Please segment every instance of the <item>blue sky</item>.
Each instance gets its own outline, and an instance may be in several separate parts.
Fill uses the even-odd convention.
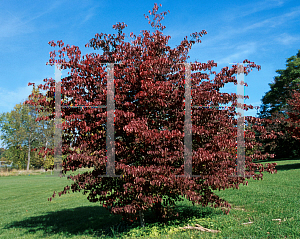
[[[0,113],[12,111],[15,105],[24,101],[31,92],[33,86],[28,86],[28,82],[33,82],[37,85],[44,84],[43,79],[54,77],[54,66],[47,66],[46,63],[49,59],[49,52],[54,49],[47,44],[50,40],[61,40],[66,44],[79,46],[83,55],[95,50],[83,47],[97,33],[113,34],[117,32],[111,27],[118,22],[125,22],[128,26],[124,32],[129,36],[130,31],[137,35],[143,30],[153,30],[144,17],[152,8],[155,2],[163,4],[159,11],[171,10],[162,22],[166,27],[163,34],[172,36],[169,42],[170,47],[176,47],[184,37],[194,32],[199,32],[204,29],[208,34],[202,37],[202,43],[194,45],[189,54],[188,62],[206,62],[211,59],[218,63],[217,71],[233,62],[242,62],[245,58],[262,66],[261,71],[253,70],[245,79],[249,86],[245,88],[245,94],[251,97],[244,102],[259,107],[263,95],[270,89],[268,83],[271,83],[276,75],[275,70],[285,68],[286,59],[297,53],[300,48],[300,4],[297,0],[291,1],[285,0],[227,1],[174,1],[167,0],[155,1],[121,1],[83,0],[36,1],[31,0],[25,1],[12,0],[0,2],[0,50],[1,54],[0,63]],[[222,92],[236,93],[236,86],[231,83],[226,85]],[[245,116],[256,116],[256,110],[245,111]],[[63,72],[64,77],[67,72]]]

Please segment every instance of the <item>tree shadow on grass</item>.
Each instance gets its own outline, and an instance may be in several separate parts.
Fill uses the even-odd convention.
[[[300,160],[300,156],[296,156],[298,157],[290,157],[278,159],[274,159],[275,162],[275,160],[278,161],[286,161],[284,160],[288,161],[291,160],[289,161],[294,160]],[[271,158],[270,160],[272,160]]]
[[[120,217],[116,215],[112,215],[105,209],[99,206],[86,206],[84,207],[80,207],[52,212],[43,215],[32,217],[27,218],[21,221],[16,221],[6,226],[5,229],[18,228],[22,228],[27,230],[27,233],[43,232],[45,236],[53,234],[74,235],[93,235],[97,237],[104,235],[109,235],[110,227],[115,225],[117,221],[120,221]]]
[[[280,170],[287,170],[296,169],[300,169],[300,163],[295,163],[297,164],[291,164],[279,165],[275,166],[275,169]]]
[[[21,228],[26,229],[28,234],[40,233],[42,232],[45,237],[53,235],[60,235],[69,236],[78,235],[93,236],[98,238],[102,237],[114,237],[130,231],[130,229],[139,227],[140,225],[139,220],[132,223],[123,222],[120,215],[112,215],[107,210],[100,206],[86,206],[84,207],[79,207],[71,209],[67,209],[54,212],[50,212],[44,215],[30,217],[20,221],[16,221],[5,226],[4,229]],[[180,213],[180,217],[168,219],[168,223],[176,219],[178,221],[186,220],[194,216],[198,217],[208,217],[215,211],[211,208],[207,208],[188,206],[184,206],[178,205],[174,210]],[[146,226],[157,223],[157,219],[152,211],[149,209],[144,213]]]
[[[255,160],[252,162],[258,163],[256,162],[262,163],[266,162],[281,161],[296,160],[300,160],[300,156],[298,157],[293,157],[277,158],[269,158],[265,160]]]
[[[279,165],[275,166],[275,169],[279,171],[282,170],[283,170],[300,169],[300,163],[292,163],[288,164],[288,163],[283,165]],[[269,160],[270,161],[277,161],[294,160],[299,160],[299,158],[284,158],[286,159],[282,159],[274,160],[275,159]],[[256,162],[255,163],[259,162],[257,163],[268,163],[268,161],[261,161],[258,161]]]

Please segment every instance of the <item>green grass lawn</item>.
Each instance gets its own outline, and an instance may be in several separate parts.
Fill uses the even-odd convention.
[[[121,216],[111,215],[97,203],[90,203],[82,193],[73,193],[54,198],[51,202],[47,200],[55,190],[61,191],[63,187],[70,183],[66,178],[48,177],[44,175],[29,175],[0,177],[0,238],[139,238],[229,238],[300,238],[300,160],[277,161],[278,174],[272,175],[265,172],[262,181],[248,179],[249,185],[245,186],[241,185],[239,190],[229,189],[215,192],[231,204],[232,208],[229,215],[224,215],[222,210],[208,207],[194,206],[186,200],[178,204],[178,210],[181,214],[181,218],[168,221],[165,225],[155,222],[154,216],[149,212],[145,214],[146,228],[141,228],[137,222],[129,226],[121,222]],[[199,224],[206,228],[220,230],[220,233],[202,232],[195,230],[183,230],[178,228],[188,224],[192,226]],[[253,223],[243,224],[249,221]],[[280,221],[271,219],[282,219]]]

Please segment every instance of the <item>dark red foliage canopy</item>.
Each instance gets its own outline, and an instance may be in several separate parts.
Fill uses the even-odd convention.
[[[97,34],[86,46],[102,50],[102,54],[91,53],[82,57],[78,47],[66,45],[61,41],[48,43],[53,47],[60,47],[58,51],[51,52],[49,64],[63,63],[62,69],[71,69],[70,76],[61,79],[62,105],[84,105],[89,106],[106,105],[107,83],[106,63],[120,63],[114,65],[115,103],[115,173],[123,177],[97,177],[106,173],[106,110],[101,108],[62,108],[62,119],[66,120],[63,124],[63,154],[68,156],[63,163],[63,172],[73,171],[83,167],[92,167],[91,171],[80,174],[72,174],[69,178],[74,181],[71,186],[67,186],[59,195],[64,194],[69,191],[83,191],[91,202],[100,202],[113,213],[129,216],[152,207],[161,212],[161,217],[165,216],[164,206],[171,206],[183,196],[196,203],[205,206],[210,203],[218,207],[225,207],[229,213],[230,205],[211,191],[216,189],[239,188],[240,183],[247,184],[244,177],[228,177],[235,174],[236,156],[236,136],[237,132],[234,107],[238,104],[236,94],[221,93],[219,89],[229,82],[238,82],[233,75],[237,73],[237,66],[223,68],[219,73],[210,70],[218,65],[213,61],[202,63],[195,62],[191,65],[192,71],[192,105],[213,105],[232,103],[232,107],[225,110],[214,108],[192,108],[193,166],[193,174],[201,177],[174,177],[184,173],[184,99],[185,69],[183,63],[187,62],[189,49],[196,43],[200,43],[200,37],[208,33],[204,30],[190,34],[191,40],[186,36],[177,47],[172,49],[168,44],[169,36],[164,36],[162,32],[165,27],[160,23],[166,12],[158,14],[158,7],[156,3],[150,15],[146,16],[152,26],[155,30],[152,34],[148,31],[142,31],[142,35],[137,36],[131,33],[132,42],[125,42],[124,23],[117,23],[113,27],[119,34]],[[245,161],[246,175],[253,175],[254,179],[262,178],[262,171],[266,170],[273,173],[275,164],[270,164],[265,168],[260,164],[252,163],[253,159],[265,159],[274,155],[262,155],[260,150],[247,155]],[[262,120],[252,117],[246,117],[246,121],[261,133],[261,139],[275,138],[273,132],[267,132],[261,124]],[[245,149],[250,150],[258,144],[252,131],[245,130]],[[48,97],[54,97],[55,83],[53,79],[45,79],[46,84],[38,87],[47,90]],[[47,101],[41,95],[38,104],[53,110],[48,119],[54,119],[55,100]],[[244,72],[246,76],[254,68],[260,69],[261,67],[245,59]],[[70,151],[70,144],[79,151]],[[246,105],[245,109],[254,107]]]

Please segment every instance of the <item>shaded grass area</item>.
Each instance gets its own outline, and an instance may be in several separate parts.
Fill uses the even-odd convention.
[[[61,191],[63,187],[72,183],[65,178],[47,177],[45,175],[17,176],[0,177],[0,238],[14,238],[18,237],[25,238],[135,238],[139,237],[146,238],[300,238],[300,166],[300,160],[275,161],[280,165],[276,166],[278,173],[274,175],[265,172],[262,181],[256,181],[248,178],[249,186],[241,185],[239,190],[228,189],[224,191],[216,191],[217,195],[231,203],[232,207],[229,215],[224,215],[222,210],[208,207],[194,206],[188,201],[178,202],[177,210],[180,214],[180,218],[173,218],[164,224],[156,222],[155,216],[149,211],[145,213],[146,228],[141,228],[138,222],[127,224],[121,221],[121,216],[111,214],[97,203],[90,203],[82,193],[73,193],[54,198],[51,202],[47,200],[55,190]],[[219,233],[213,233],[178,229],[188,224],[192,226],[199,224],[203,227],[222,231]],[[275,221],[271,219],[282,219]],[[241,223],[253,222],[248,224]]]

